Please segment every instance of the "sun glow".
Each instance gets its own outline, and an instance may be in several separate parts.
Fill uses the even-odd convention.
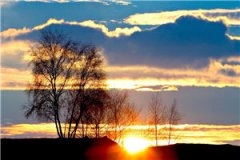
[[[126,150],[130,153],[136,153],[142,151],[151,145],[149,143],[146,139],[137,137],[126,137],[128,138],[124,138],[123,145]]]

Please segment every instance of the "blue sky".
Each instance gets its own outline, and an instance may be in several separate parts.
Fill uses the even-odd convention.
[[[26,2],[22,2],[8,3],[2,7],[2,30],[14,27],[14,28],[31,27],[44,23],[50,18],[63,19],[67,21],[82,21],[87,20],[106,21],[109,28],[113,28],[117,26],[123,26],[127,24],[112,23],[108,21],[113,20],[121,21],[125,18],[131,15],[138,13],[158,12],[163,11],[190,10],[205,9],[209,10],[222,8],[227,9],[234,9],[239,8],[239,1],[212,1],[208,2],[202,1],[197,1],[193,2],[185,1],[174,2],[170,1],[134,1],[127,5],[122,5],[114,3],[110,3],[110,5],[106,5],[101,3],[91,2],[78,2],[60,3]],[[81,12],[85,14],[81,14]]]
[[[239,88],[240,80],[240,5],[239,1],[184,1],[175,2],[171,1],[133,1],[129,2],[115,1],[81,2],[42,2],[38,1],[30,2],[1,2],[1,26],[2,52],[1,56],[2,80],[2,123],[29,123],[37,121],[24,119],[22,107],[27,101],[27,97],[23,91],[26,84],[25,78],[30,76],[30,69],[27,65],[27,52],[29,44],[38,39],[39,31],[49,28],[56,29],[68,34],[73,38],[83,43],[96,45],[103,50],[108,65],[107,70],[110,79],[109,83],[111,88],[128,89],[132,100],[137,106],[143,108],[143,116],[147,114],[145,109],[151,95],[155,92],[160,92],[168,105],[176,97],[180,111],[183,116],[183,123],[230,124],[238,124],[240,120],[240,93]],[[12,97],[16,97],[13,102]]]

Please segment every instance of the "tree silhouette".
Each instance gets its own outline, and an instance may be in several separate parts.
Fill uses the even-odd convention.
[[[95,137],[98,138],[100,137],[100,133],[101,129],[102,129],[100,125],[105,125],[107,122],[107,109],[108,111],[107,101],[109,98],[109,96],[104,93],[99,92],[101,93],[97,94],[97,95],[101,96],[101,98],[96,98],[103,100],[99,105],[99,102],[98,102],[94,104],[90,105],[85,115],[85,118],[88,119],[88,124],[93,125],[94,125],[94,129]],[[102,103],[103,102],[105,103]]]
[[[29,96],[29,103],[26,107],[25,117],[27,117],[35,115],[37,118],[51,121],[55,123],[56,128],[59,138],[76,138],[76,132],[82,119],[84,114],[89,106],[93,106],[98,107],[102,106],[104,98],[107,94],[104,89],[105,85],[104,82],[105,78],[105,74],[102,68],[103,66],[103,59],[100,53],[100,50],[93,46],[89,45],[85,45],[83,46],[67,37],[67,36],[57,31],[45,30],[41,32],[41,37],[31,49],[31,55],[32,59],[30,63],[32,70],[33,81],[29,85],[27,92]]]
[[[178,124],[178,123],[181,119],[180,115],[177,109],[177,103],[175,99],[174,99],[173,103],[170,107],[168,111],[168,126],[169,124],[168,129],[168,144],[172,143],[171,142],[171,140],[173,136],[173,130],[172,126]]]
[[[162,125],[165,124],[166,120],[166,107],[164,106],[160,96],[157,92],[157,94],[152,95],[151,99],[149,103],[148,108],[150,116],[151,124],[155,125],[154,126],[154,134],[156,145],[156,146],[158,145],[159,135],[159,130],[158,125]]]
[[[171,106],[164,105],[164,104],[159,93],[155,93],[157,94],[153,94],[149,103],[148,108],[150,115],[150,121],[153,126],[154,124],[154,134],[156,145],[157,146],[158,145],[158,141],[160,137],[161,134],[163,136],[160,138],[163,138],[168,141],[168,144],[170,144],[172,137],[173,139],[173,134],[174,128],[173,130],[173,125],[176,125],[180,120],[181,119],[180,116],[179,112],[178,112],[176,104],[177,104],[175,98]],[[160,132],[159,124],[160,125],[164,125],[167,127],[160,127],[162,128]]]
[[[82,124],[81,129],[82,127],[82,136],[84,136],[84,125],[85,119],[90,108],[94,109],[94,107],[101,107],[98,109],[105,107],[104,102],[108,96],[104,89],[105,87],[105,82],[106,76],[102,68],[103,66],[103,59],[100,52],[96,47],[88,46],[83,49],[83,54],[82,54],[80,63],[75,71],[75,75],[73,82],[73,89],[68,91],[71,98],[69,98],[70,105],[70,110],[68,118],[69,129],[68,133],[68,137],[72,137],[72,138],[76,137],[77,130],[80,123]]]
[[[129,96],[127,92],[113,91],[112,91],[110,95],[111,98],[109,104],[108,118],[109,124],[111,124],[113,128],[113,137],[112,137],[114,140],[119,142],[121,139],[123,135],[126,128],[134,123],[137,119],[139,115],[140,111],[135,108],[134,105],[129,102]]]

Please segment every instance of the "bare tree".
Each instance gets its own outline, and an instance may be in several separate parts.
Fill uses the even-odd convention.
[[[166,120],[166,108],[163,104],[160,96],[157,92],[157,94],[152,95],[151,99],[149,103],[148,108],[150,116],[151,121],[150,123],[154,125],[154,136],[155,138],[156,146],[158,145],[159,135],[160,134],[159,131],[158,125],[160,125],[165,124]]]
[[[69,133],[68,137],[72,137],[72,138],[76,137],[77,129],[79,128],[79,124],[81,124],[82,132],[82,136],[84,136],[84,124],[85,120],[84,119],[89,107],[93,105],[96,107],[100,107],[102,106],[107,94],[104,89],[105,87],[105,82],[106,76],[103,70],[102,69],[104,60],[101,55],[99,50],[98,49],[94,47],[89,46],[83,49],[83,55],[81,63],[77,65],[80,67],[76,70],[76,74],[74,78],[73,85],[74,89],[70,90],[69,93],[73,98],[69,100],[72,100],[71,111],[68,121],[69,125]],[[72,125],[74,122],[74,126]]]
[[[104,125],[107,121],[107,111],[108,107],[107,105],[107,101],[109,97],[106,93],[105,91],[101,90],[95,90],[96,94],[91,94],[92,97],[94,95],[95,97],[90,98],[91,100],[91,104],[88,104],[89,107],[87,109],[84,115],[82,116],[86,119],[86,123],[89,124],[94,125],[94,130],[95,136],[96,138],[100,137],[101,129],[102,129],[100,125]],[[84,134],[87,135],[87,134],[88,133]],[[87,131],[86,129],[85,131]],[[92,103],[93,102],[95,103]]]
[[[177,104],[175,98],[174,100],[172,104],[173,105],[168,106],[164,105],[159,93],[155,93],[157,94],[153,94],[149,103],[148,108],[150,115],[150,122],[153,126],[154,124],[154,135],[156,143],[157,146],[161,134],[162,136],[161,138],[168,140],[168,144],[170,144],[171,140],[173,137],[173,125],[176,125],[180,120],[180,115],[177,109],[176,104]],[[167,127],[160,127],[162,128],[160,132],[159,124],[160,125],[164,125]]]
[[[105,74],[102,69],[103,59],[98,49],[93,46],[83,46],[68,38],[67,36],[56,31],[45,30],[41,32],[41,38],[31,49],[32,60],[30,62],[32,69],[33,81],[29,84],[28,93],[30,102],[26,109],[25,115],[28,117],[34,115],[38,118],[46,119],[55,123],[56,128],[59,138],[74,138],[80,122],[88,106],[93,105],[98,106],[102,103],[101,96],[95,96],[96,91],[101,91],[101,93],[105,92],[104,87]]]
[[[135,108],[133,104],[130,103],[128,98],[128,94],[127,92],[113,91],[111,93],[111,99],[110,99],[108,115],[109,123],[112,124],[113,128],[113,139],[119,142],[121,139],[122,135],[123,135],[126,128],[127,127],[133,124],[137,119],[139,115],[140,111]]]
[[[168,144],[172,143],[171,142],[171,141],[173,134],[173,132],[172,134],[173,130],[172,126],[178,124],[178,123],[181,119],[181,118],[176,106],[177,106],[176,100],[174,99],[173,103],[169,109],[168,112],[168,126],[169,124],[168,129]]]

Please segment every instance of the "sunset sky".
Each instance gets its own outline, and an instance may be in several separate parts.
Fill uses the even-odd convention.
[[[102,49],[106,62],[106,70],[108,77],[107,83],[110,89],[125,89],[129,91],[130,99],[137,107],[142,108],[142,118],[147,116],[146,108],[152,94],[160,91],[163,101],[167,104],[172,103],[173,99],[177,99],[177,106],[182,116],[181,124],[195,124],[201,131],[210,124],[213,128],[204,129],[216,132],[221,131],[233,133],[240,131],[240,12],[240,1],[212,1],[206,0],[190,1],[157,1],[93,0],[28,0],[22,1],[12,0],[10,1],[1,1],[1,88],[1,124],[4,130],[3,136],[11,136],[11,129],[6,127],[39,122],[33,119],[24,119],[22,106],[27,103],[27,96],[23,91],[31,78],[31,69],[28,65],[29,57],[29,46],[39,38],[39,31],[48,28],[60,30],[68,34],[72,38],[85,44],[93,44]],[[240,143],[240,136],[228,140],[221,140],[227,142],[232,141]],[[20,136],[28,135],[21,132]],[[234,125],[226,129],[227,125]],[[52,134],[46,133],[47,137]],[[215,126],[220,124],[220,128]]]

